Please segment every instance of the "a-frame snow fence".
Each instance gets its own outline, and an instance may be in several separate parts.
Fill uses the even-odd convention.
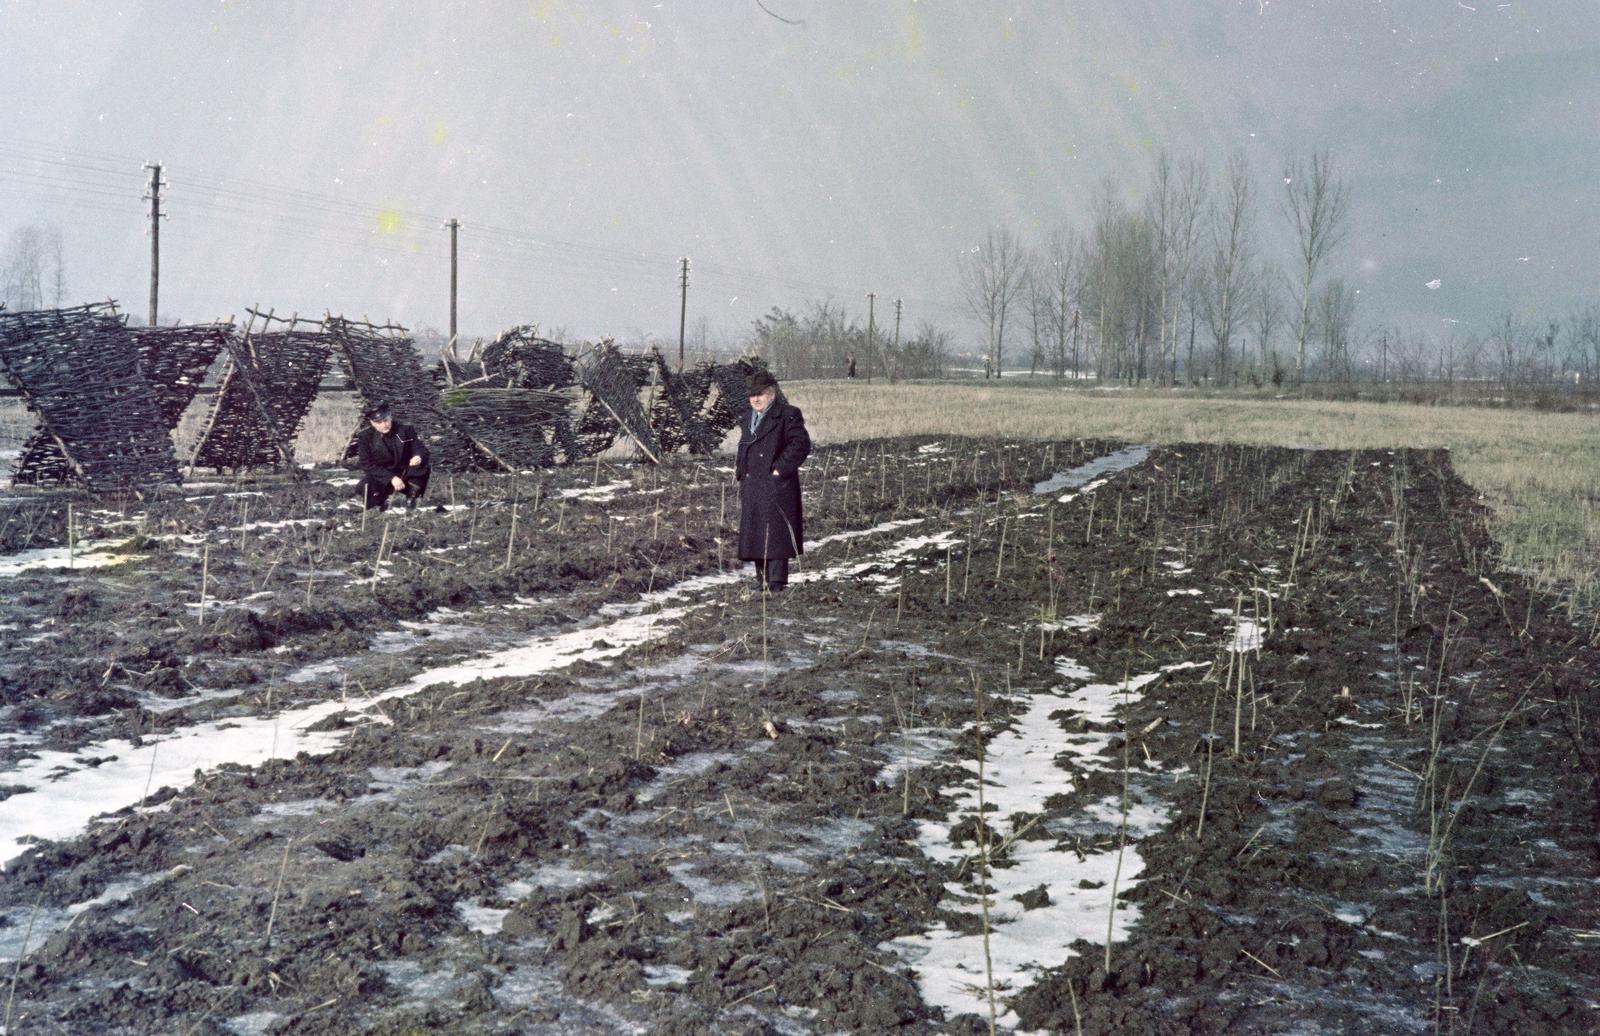
[[[447,389],[442,397],[444,409],[454,424],[473,441],[474,446],[500,467],[512,471],[572,462],[580,458],[570,421],[571,396],[559,391],[472,386]]]
[[[225,368],[211,407],[189,461],[189,471],[201,466],[229,471],[254,466],[281,466],[298,477],[299,471],[294,462],[293,443],[328,368],[331,352],[330,341],[320,322],[293,317],[287,319],[252,309],[243,335],[227,337]]]
[[[685,446],[694,454],[707,455],[715,451],[748,408],[746,382],[748,375],[758,369],[758,363],[744,358],[732,364],[701,364],[679,373],[673,373],[658,352],[654,352],[657,392],[651,408],[650,419],[664,450],[670,452]]]
[[[652,461],[681,447],[702,455],[714,452],[747,409],[746,376],[763,366],[758,359],[746,358],[731,364],[699,364],[686,372],[674,373],[656,348],[645,354],[623,354],[608,340],[582,350],[575,361],[555,342],[539,338],[535,327],[524,326],[505,331],[489,347],[476,347],[464,361],[451,352],[442,357],[438,378],[447,385],[447,410],[466,434],[503,461],[516,456],[518,465],[566,463],[601,453],[614,444],[617,434],[626,433]],[[556,396],[520,399],[515,390],[561,393],[570,403],[564,413]],[[524,415],[519,419],[495,414],[496,406]],[[583,394],[573,394],[573,377],[580,382]],[[487,439],[478,440],[476,428],[485,426]],[[516,442],[520,427],[529,441]]]
[[[504,331],[482,350],[481,363],[484,370],[501,387],[540,390],[555,390],[574,385],[577,378],[573,359],[566,355],[560,343],[539,337],[537,326],[522,325]]]
[[[663,450],[639,400],[640,377],[629,360],[648,359],[624,357],[614,343],[608,340],[584,350],[577,359],[577,370],[580,383],[592,396],[576,432],[586,455],[597,454],[610,446],[619,430],[628,435],[651,462],[659,462]]]
[[[492,464],[491,460],[478,450],[442,410],[435,381],[422,366],[412,339],[397,325],[380,325],[329,315],[323,326],[339,351],[365,408],[381,402],[391,404],[399,420],[414,427],[430,451],[430,464],[442,470],[463,471]]]
[[[12,480],[20,485],[74,481],[93,491],[142,490],[179,481],[176,456],[156,393],[141,371],[138,349],[113,302],[63,309],[0,313],[0,367],[41,422],[23,449]]]

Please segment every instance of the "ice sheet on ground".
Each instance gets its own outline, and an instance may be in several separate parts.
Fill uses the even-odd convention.
[[[629,489],[632,485],[631,481],[622,480],[594,486],[574,488],[560,490],[558,495],[563,498],[600,502],[612,500],[620,490]]]
[[[1049,479],[1037,483],[1032,490],[1035,495],[1045,495],[1082,487],[1098,476],[1119,472],[1143,462],[1149,455],[1149,447],[1140,445],[1128,447],[1094,459],[1069,470],[1057,473]]]
[[[1011,844],[1008,866],[990,868],[988,877],[991,888],[989,946],[997,997],[1006,996],[1032,983],[1040,969],[1058,965],[1072,955],[1068,945],[1079,939],[1102,944],[1107,934],[1113,879],[1117,874],[1117,849],[1088,854],[1080,861],[1074,853],[1055,851],[1048,843],[1020,840]],[[927,931],[891,940],[881,946],[894,951],[917,972],[919,988],[926,1003],[943,1009],[948,1017],[968,1012],[988,1016],[983,932],[963,935],[940,923]],[[1122,857],[1118,891],[1125,890],[1142,871],[1142,859],[1130,846]],[[1114,938],[1123,939],[1140,915],[1137,905],[1120,903],[1115,914]],[[1034,910],[1025,909],[1012,897],[1044,886],[1050,902]],[[975,895],[962,904],[947,895],[941,906],[977,916],[983,907]],[[997,1020],[1010,1029],[1020,1022],[1015,1013],[1007,1009]]]
[[[1265,630],[1263,626],[1252,620],[1242,618],[1237,620],[1228,642],[1227,648],[1230,652],[1239,653],[1262,650]]]
[[[1111,728],[1118,712],[1143,687],[1163,676],[1160,670],[1113,684],[1090,683],[1066,693],[1049,692],[1029,694],[1022,711],[1013,715],[1007,728],[991,738],[984,756],[983,803],[1001,838],[1015,836],[1001,866],[990,868],[987,881],[997,892],[990,900],[990,951],[997,991],[1010,992],[1030,984],[1036,970],[1057,965],[1069,955],[1068,945],[1075,940],[1102,941],[1107,930],[1114,877],[1120,871],[1116,891],[1124,891],[1143,868],[1134,844],[1078,858],[1074,852],[1057,850],[1053,841],[1033,840],[1014,817],[1041,813],[1050,797],[1073,790],[1072,778],[1055,763],[1059,754],[1069,751],[1086,766],[1111,743],[1111,729],[1066,734],[1055,716],[1066,710],[1095,727]],[[930,930],[884,943],[914,968],[924,1000],[953,1014],[987,1011],[983,934],[963,935],[940,923]],[[919,820],[917,846],[931,859],[946,862],[965,861],[964,878],[974,884],[978,847],[972,840],[951,844],[952,825],[979,812],[976,758],[960,763],[974,778],[946,792],[956,805],[943,821]],[[1158,829],[1164,817],[1158,806],[1141,805],[1128,811],[1129,837]],[[977,894],[960,885],[948,885],[942,907],[976,915],[983,909]],[[1057,658],[1056,671],[1071,680],[1092,680],[1092,674],[1072,658]],[[1012,897],[1045,886],[1049,903],[1026,911]],[[1136,906],[1118,906],[1114,932],[1122,936],[1139,915]],[[1120,827],[1122,812],[1119,798],[1113,818]],[[1008,1027],[1018,1024],[1014,1012],[1003,1019]],[[1089,817],[1100,819],[1092,806]]]
[[[11,577],[26,571],[45,569],[69,569],[106,567],[143,559],[144,555],[116,553],[115,549],[125,544],[127,540],[92,540],[76,544],[73,548],[63,547],[37,548],[0,556],[0,577]]]

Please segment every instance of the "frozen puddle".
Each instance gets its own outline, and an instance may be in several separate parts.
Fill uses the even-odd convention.
[[[69,569],[106,567],[142,559],[143,555],[116,553],[115,549],[128,541],[122,540],[86,541],[72,548],[62,547],[32,549],[0,557],[0,577],[11,577],[26,571],[41,569]]]
[[[1071,957],[1070,944],[1079,939],[1103,944],[1110,927],[1114,939],[1124,936],[1139,915],[1138,907],[1120,902],[1114,916],[1110,913],[1113,891],[1124,892],[1143,869],[1134,840],[1166,822],[1159,806],[1130,806],[1127,816],[1127,847],[1080,855],[1058,847],[1053,836],[1033,823],[1051,797],[1073,793],[1074,780],[1056,761],[1064,752],[1071,755],[1071,766],[1081,770],[1104,768],[1100,754],[1111,744],[1117,714],[1135,700],[1141,689],[1187,663],[1131,677],[1119,684],[1084,683],[1093,675],[1072,658],[1059,658],[1055,671],[1070,683],[1031,696],[1026,705],[989,744],[984,759],[983,801],[994,834],[1009,843],[988,870],[989,950],[997,1002],[1032,983],[1037,972]],[[885,942],[917,973],[922,998],[951,1017],[966,1013],[988,1014],[984,940],[981,932],[968,935],[940,923],[927,931]],[[972,776],[949,793],[957,808],[942,821],[919,821],[918,847],[928,858],[957,866],[958,879],[947,883],[942,908],[980,918],[979,847],[973,839],[952,843],[952,827],[979,814],[976,759],[962,759],[959,764]],[[1088,819],[1122,827],[1120,799],[1111,809],[1104,802],[1087,805]],[[892,763],[879,778],[896,779],[904,765]],[[1019,1018],[1008,1009],[998,1021],[1014,1028]],[[1088,726],[1082,733],[1065,734],[1067,724]]]
[[[1148,458],[1150,450],[1148,446],[1131,446],[1097,458],[1067,471],[1060,472],[1048,479],[1037,483],[1032,490],[1035,495],[1044,495],[1075,489],[1089,491],[1091,482],[1100,476],[1118,473],[1141,463]]]

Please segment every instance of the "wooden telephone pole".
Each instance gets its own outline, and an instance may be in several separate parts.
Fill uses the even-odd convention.
[[[685,367],[685,330],[687,291],[689,284],[690,259],[683,256],[680,260],[680,327],[678,357],[678,369],[681,373]]]
[[[458,233],[460,224],[458,218],[452,218],[444,225],[450,230],[450,267],[449,290],[449,347],[453,349],[456,343],[458,334],[457,318],[458,302]]]
[[[899,360],[900,334],[902,315],[902,300],[898,298],[894,300],[895,316],[895,325],[893,345],[891,352],[893,360],[893,366],[886,364],[888,380],[894,383]]]
[[[160,191],[165,184],[162,178],[162,163],[146,163],[144,167],[151,172],[148,191],[143,200],[150,200],[150,215],[151,257],[148,314],[148,324],[153,327],[157,325],[159,286],[159,230],[160,220],[166,216],[161,210]]]
[[[874,313],[876,293],[870,292],[865,295],[869,303],[869,322],[867,332],[867,383],[871,384],[872,372],[872,364],[874,352]]]

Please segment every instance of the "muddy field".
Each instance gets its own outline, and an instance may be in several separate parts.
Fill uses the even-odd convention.
[[[935,439],[841,444],[814,453],[804,476],[812,541],[788,592],[759,595],[725,553],[738,503],[727,461],[678,458],[662,468],[594,464],[535,476],[439,479],[429,510],[362,518],[341,470],[315,471],[307,485],[219,478],[146,503],[0,493],[0,985],[7,1033],[823,1033],[1042,1031],[1101,1033],[1580,1033],[1600,1031],[1600,658],[1592,629],[1577,628],[1495,565],[1482,514],[1442,452],[1343,452]]]

